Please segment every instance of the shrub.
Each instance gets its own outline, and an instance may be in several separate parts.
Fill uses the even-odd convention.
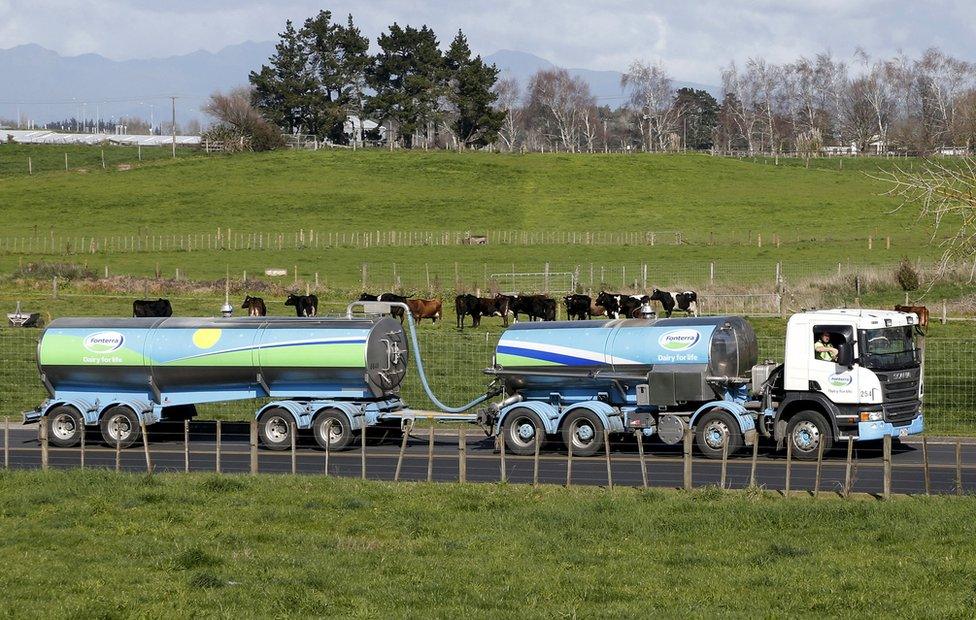
[[[907,257],[902,259],[897,268],[895,274],[896,279],[903,291],[913,291],[919,289],[919,273]]]

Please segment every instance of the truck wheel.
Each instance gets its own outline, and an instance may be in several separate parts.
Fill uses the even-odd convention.
[[[343,450],[348,448],[353,439],[353,434],[347,416],[343,413],[335,409],[324,409],[317,414],[312,426],[315,439],[319,446],[324,449],[328,446],[329,450]],[[326,428],[329,421],[333,422],[326,438]]]
[[[115,448],[116,444],[123,449],[132,446],[140,437],[140,430],[139,419],[133,410],[126,406],[113,406],[103,413],[100,420],[100,429],[103,440],[109,447]]]
[[[591,456],[598,453],[602,449],[606,431],[602,422],[597,415],[587,409],[579,409],[570,413],[564,421],[562,431],[563,444],[568,448],[572,443],[572,451],[574,456]]]
[[[294,420],[290,413],[283,408],[277,407],[266,410],[260,415],[258,421],[259,433],[262,444],[267,448],[273,450],[284,450],[290,448],[292,428]]]
[[[508,414],[503,425],[503,433],[507,450],[513,454],[523,456],[534,455],[536,442],[540,442],[540,450],[545,438],[545,428],[535,413],[526,408],[518,408]]]
[[[823,415],[815,411],[802,411],[791,418],[787,426],[786,440],[792,443],[792,456],[799,460],[816,460],[820,444],[823,443],[823,450],[825,455],[831,450],[833,442],[831,427]]]
[[[86,431],[83,417],[73,406],[61,405],[50,411],[45,417],[44,422],[47,426],[49,443],[57,447],[69,448],[80,444],[82,434]]]
[[[695,426],[695,442],[702,455],[711,459],[722,459],[723,446],[728,445],[726,453],[730,456],[740,449],[744,443],[738,422],[728,412],[712,410],[706,413],[697,420]]]

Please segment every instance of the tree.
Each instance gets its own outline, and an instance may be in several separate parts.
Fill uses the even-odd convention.
[[[453,109],[454,119],[451,126],[461,145],[466,146],[485,146],[496,141],[505,118],[505,111],[492,107],[499,95],[492,89],[497,81],[498,69],[493,65],[486,65],[479,55],[472,58],[470,48],[463,33],[459,30],[445,56],[445,60],[448,76],[448,91],[447,98]]]
[[[236,145],[243,150],[264,151],[279,148],[285,144],[279,130],[265,119],[251,103],[254,94],[247,88],[237,88],[226,94],[214,93],[202,110],[217,122],[210,127],[203,137],[210,140],[224,142],[226,148],[232,148]]]
[[[579,146],[579,136],[581,119],[584,111],[593,106],[595,100],[590,93],[588,84],[580,78],[571,76],[565,69],[558,68],[547,70],[541,70],[532,75],[529,82],[528,106],[530,117],[537,121],[537,127],[548,138],[568,151],[575,152]]]
[[[675,94],[673,106],[677,111],[685,147],[697,150],[706,150],[712,148],[715,129],[718,122],[719,106],[714,97],[706,91],[697,89],[681,88]]]
[[[722,73],[723,89],[725,93],[727,102],[734,104],[727,107],[723,106],[724,111],[735,124],[738,133],[746,142],[750,153],[756,153],[755,129],[759,119],[757,112],[759,105],[759,86],[756,80],[756,76],[750,72],[742,73],[733,61]]]
[[[651,65],[635,59],[621,79],[621,86],[630,90],[629,103],[636,112],[641,132],[645,137],[645,150],[665,149],[669,136],[674,130],[678,112],[672,104],[674,94],[671,77],[661,65]],[[644,134],[645,121],[647,130]]]
[[[269,60],[269,65],[263,65],[259,71],[250,73],[249,80],[253,87],[253,103],[271,122],[291,133],[304,132],[314,133],[318,129],[314,94],[317,89],[316,77],[309,69],[309,52],[301,35],[289,20],[279,38],[274,54]]]
[[[509,77],[496,82],[494,89],[496,96],[496,108],[506,114],[500,132],[500,136],[508,151],[514,150],[519,140],[522,129],[523,113],[521,98],[521,88],[519,82],[514,78]]]
[[[406,147],[412,147],[415,134],[422,130],[429,134],[429,125],[437,120],[439,99],[445,88],[445,67],[437,39],[433,31],[426,26],[417,29],[410,26],[402,27],[395,23],[377,39],[380,49],[367,72],[367,85],[376,92],[368,101],[367,111],[388,122],[395,123]]]

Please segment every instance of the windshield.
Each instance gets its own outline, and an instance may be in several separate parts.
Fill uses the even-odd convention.
[[[859,342],[861,354],[861,362],[864,367],[879,370],[891,370],[908,368],[918,364],[917,354],[912,326],[866,330],[861,330]]]

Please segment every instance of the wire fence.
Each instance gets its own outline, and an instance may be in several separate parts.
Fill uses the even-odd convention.
[[[923,407],[927,433],[976,435],[976,339],[927,338],[925,344],[924,385]],[[433,391],[448,405],[460,405],[483,393],[490,380],[482,371],[491,365],[495,348],[500,335],[497,331],[468,329],[461,331],[443,325],[433,328],[426,324],[418,328],[418,339],[426,371]],[[4,328],[0,330],[0,415],[15,415],[35,407],[47,396],[40,382],[36,363],[36,351],[40,330]],[[248,420],[259,406],[252,401],[204,404],[197,408],[200,417],[230,420]],[[423,390],[416,372],[410,371],[401,387],[402,397],[409,406],[421,410],[436,410]],[[760,360],[782,360],[784,343],[781,337],[762,336],[758,338]]]
[[[354,434],[350,449],[336,450],[291,425],[279,450],[262,447],[257,422],[241,423],[203,422],[161,423],[136,429],[133,444],[127,448],[91,429],[73,447],[54,447],[46,424],[35,427],[11,426],[9,418],[3,420],[3,468],[34,469],[96,468],[149,474],[172,472],[214,472],[218,474],[308,474],[390,481],[581,485],[721,490],[777,491],[784,497],[800,495],[849,497],[865,493],[885,500],[896,494],[935,495],[976,493],[976,442],[937,441],[924,438],[906,443],[890,437],[871,443],[844,443],[806,455],[794,454],[791,441],[781,451],[759,441],[732,454],[724,449],[719,459],[700,458],[696,452],[694,430],[687,430],[676,445],[666,445],[634,435],[602,435],[602,446],[595,456],[577,457],[554,436],[534,443],[530,454],[514,455],[501,439],[467,428],[419,428],[411,418],[400,426],[368,427]]]

